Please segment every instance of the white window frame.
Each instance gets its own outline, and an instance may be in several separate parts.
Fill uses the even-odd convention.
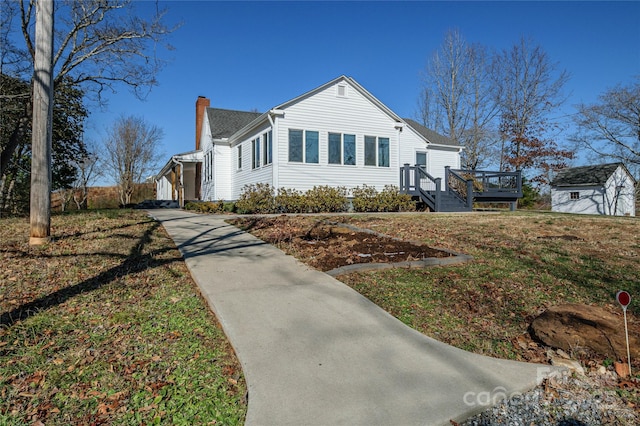
[[[271,130],[262,134],[262,140],[263,146],[262,157],[262,165],[266,166],[273,163],[273,153],[272,132]]]
[[[415,154],[415,165],[419,165],[418,159],[418,155],[423,154],[425,159],[425,161],[424,165],[420,165],[425,167],[424,168],[425,172],[427,169],[428,159],[428,155],[427,151],[416,151]]]
[[[237,170],[240,171],[242,170],[242,160],[243,162],[242,155],[242,144],[239,144],[237,147],[236,151],[237,155]]]
[[[387,137],[383,137],[368,135],[364,135],[364,165],[368,167],[382,167],[387,168],[391,167],[391,138]],[[375,142],[375,164],[367,164],[367,138],[373,138]],[[384,138],[387,142],[388,148],[387,156],[388,164],[386,165],[381,165],[381,159],[379,155],[380,147],[380,140]]]
[[[320,132],[316,130],[296,129],[289,129],[289,138],[287,147],[289,151],[288,156],[288,162],[292,163],[303,164],[319,164],[320,160]],[[291,160],[291,131],[302,132],[302,161],[297,161]],[[309,162],[307,157],[307,137],[310,132],[317,134],[317,142],[316,146],[317,152],[317,162]]]
[[[257,169],[261,167],[261,159],[260,150],[261,140],[259,136],[251,141],[252,147],[252,169]]]
[[[357,150],[356,135],[351,133],[328,132],[327,139],[327,151],[328,157],[327,162],[331,165],[338,165],[353,166],[357,165]],[[340,138],[340,154],[339,152],[340,158],[339,162],[331,162],[331,147],[330,143],[331,135],[338,135]],[[352,136],[353,138],[354,157],[353,164],[345,164],[345,136]]]

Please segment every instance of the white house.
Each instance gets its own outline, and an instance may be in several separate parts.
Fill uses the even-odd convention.
[[[455,169],[459,168],[461,146],[411,120],[401,118],[350,77],[342,76],[262,113],[245,112],[211,108],[209,99],[199,97],[196,103],[196,151],[172,156],[156,178],[158,199],[184,200],[237,200],[246,184],[269,183],[274,189],[287,188],[305,191],[319,185],[340,186],[350,189],[365,184],[374,186],[380,190],[387,184],[399,185],[401,165],[406,164],[421,164],[426,172],[437,178],[445,178],[445,165]]]
[[[551,183],[552,211],[570,213],[627,216],[635,216],[635,189],[636,181],[622,163],[612,163],[608,164],[568,168],[560,171]]]

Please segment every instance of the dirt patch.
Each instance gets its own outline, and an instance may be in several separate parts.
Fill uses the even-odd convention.
[[[581,238],[573,235],[551,235],[547,236],[539,236],[536,238],[543,240],[555,240],[574,241],[583,241],[585,240]]]
[[[375,263],[394,263],[416,261],[428,258],[447,258],[453,256],[450,252],[394,238],[370,231],[355,228],[355,227],[319,219],[311,223],[307,220],[293,216],[282,216],[278,217],[256,217],[236,219],[230,222],[248,231],[267,242],[273,244],[290,253],[311,266],[324,272],[348,265]]]

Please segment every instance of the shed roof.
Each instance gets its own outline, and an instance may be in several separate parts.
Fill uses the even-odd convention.
[[[624,167],[623,163],[616,162],[618,163],[613,163],[598,165],[593,165],[576,167],[560,170],[551,183],[551,186],[557,187],[576,186],[604,186],[609,178],[620,166]]]
[[[207,114],[213,138],[216,139],[227,138],[229,137],[250,123],[258,117],[261,116],[261,113],[232,110],[216,108],[207,108]]]

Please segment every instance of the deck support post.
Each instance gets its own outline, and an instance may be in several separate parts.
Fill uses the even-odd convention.
[[[473,193],[473,180],[470,179],[466,181],[467,191],[467,200],[466,198],[468,210],[472,210],[473,208],[473,198],[474,200]]]

